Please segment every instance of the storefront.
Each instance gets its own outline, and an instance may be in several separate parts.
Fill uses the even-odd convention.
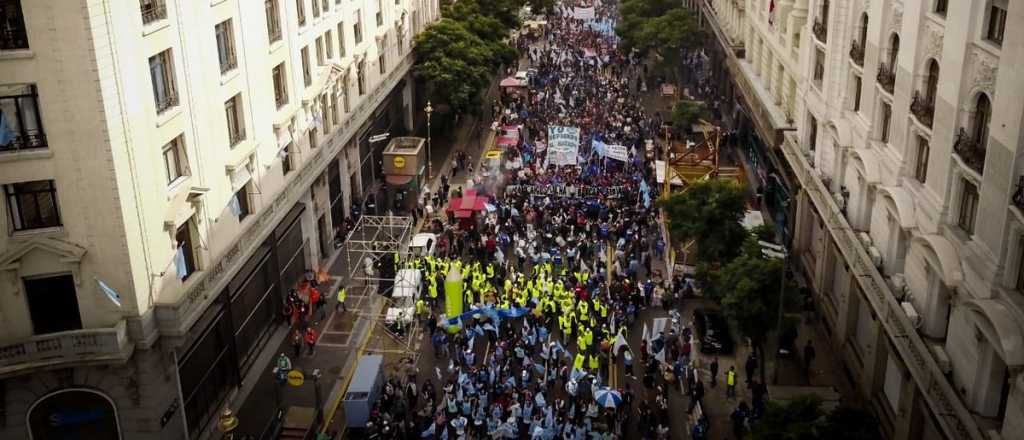
[[[67,440],[78,439],[101,440],[121,440],[121,436],[118,415],[113,400],[97,391],[84,388],[75,388],[56,391],[41,398],[30,407],[28,412],[29,440]]]
[[[307,270],[306,249],[300,221],[306,206],[300,202],[295,205],[232,279],[214,302],[204,313],[190,331],[190,343],[178,356],[178,371],[187,422],[191,436],[195,435],[210,422],[232,388],[240,386],[242,377],[248,372],[280,314],[284,299],[289,289],[295,287]]]
[[[415,208],[422,183],[426,181],[426,156],[425,139],[416,137],[398,137],[392,139],[384,151],[383,170],[387,187],[385,194],[387,207],[395,209],[400,212]]]

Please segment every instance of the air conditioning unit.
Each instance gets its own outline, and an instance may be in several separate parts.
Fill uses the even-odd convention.
[[[857,237],[863,246],[866,248],[870,247],[872,245],[872,241],[870,235],[866,232],[859,232],[858,234],[857,232]]]
[[[902,302],[901,305],[902,308],[915,329],[919,328],[923,321],[911,302]]]
[[[889,285],[893,292],[898,295],[903,292],[906,287],[906,282],[904,274],[894,274],[888,279]]]
[[[871,259],[873,265],[877,268],[881,268],[883,261],[881,252],[877,248],[873,246],[868,246],[868,253]]]

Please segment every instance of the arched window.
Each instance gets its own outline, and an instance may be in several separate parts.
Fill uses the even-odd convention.
[[[925,98],[928,104],[934,106],[937,95],[937,88],[939,77],[939,66],[936,60],[933,59],[929,61],[927,69],[927,74],[925,86]]]
[[[898,34],[893,34],[890,40],[889,50],[888,57],[888,63],[893,72],[895,72],[895,68],[898,56],[900,45],[900,39]]]
[[[977,146],[982,149],[986,147],[989,131],[989,124],[991,117],[991,103],[987,95],[983,93],[978,96],[976,103],[972,122],[971,133],[972,139]]]
[[[868,22],[869,18],[867,13],[863,13],[861,17],[860,24],[860,30],[859,41],[862,48],[866,47],[866,43],[868,27]]]

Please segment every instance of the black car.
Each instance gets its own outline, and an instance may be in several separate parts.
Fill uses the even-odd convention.
[[[733,341],[729,332],[728,324],[724,316],[718,311],[702,309],[696,309],[693,316],[696,335],[701,353],[708,354],[727,354],[732,353],[734,348]]]

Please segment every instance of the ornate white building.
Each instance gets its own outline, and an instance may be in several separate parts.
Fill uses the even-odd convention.
[[[386,143],[371,146],[367,137],[383,132],[401,133],[412,128],[415,103],[410,75],[412,36],[439,18],[437,0],[0,0],[0,187],[3,191],[0,242],[0,438],[62,438],[65,431],[93,438],[158,439],[202,438],[214,416],[249,374],[269,334],[285,293],[307,269],[318,267],[355,197],[378,176],[374,158]]]
[[[743,104],[775,110],[794,120],[795,130],[783,127],[776,154],[784,157],[785,173],[791,174],[791,245],[803,275],[814,292],[823,327],[859,392],[880,420],[883,433],[894,439],[1012,439],[1024,432],[1024,159],[1024,79],[1024,25],[1024,3],[1004,0],[706,0],[702,6],[744,97],[756,96],[761,102]]]

